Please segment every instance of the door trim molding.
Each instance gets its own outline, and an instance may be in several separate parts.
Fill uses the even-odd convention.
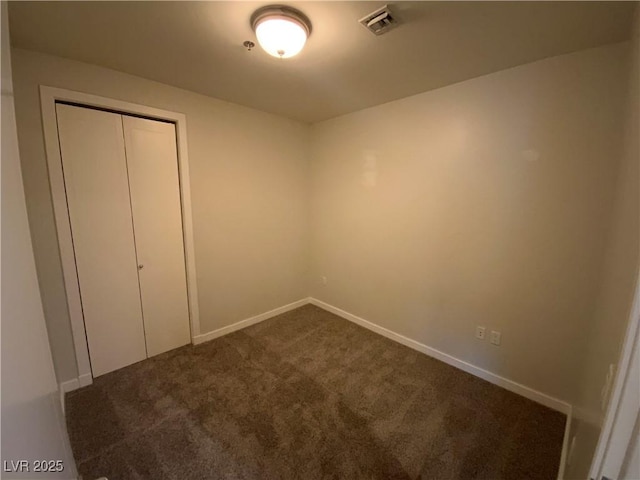
[[[626,450],[630,443],[635,422],[638,415],[638,390],[640,386],[640,312],[640,275],[637,279],[628,323],[617,366],[617,370],[611,396],[607,408],[603,424],[590,469],[589,478],[599,479],[604,477],[617,478],[623,465]]]
[[[191,340],[200,335],[200,327],[194,241],[187,139],[186,117],[184,114],[75,91],[41,85],[40,89],[41,109],[47,162],[58,241],[78,371],[78,378],[93,379],[92,374],[81,302],[68,210],[59,143],[55,102],[66,102],[119,112],[123,114],[132,114],[175,123],[178,156],[183,238],[184,242]]]

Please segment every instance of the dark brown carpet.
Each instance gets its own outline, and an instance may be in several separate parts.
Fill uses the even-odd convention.
[[[128,479],[362,479],[483,479],[556,479],[566,417],[387,339],[315,307],[309,305],[202,345],[184,347],[97,378],[93,385],[67,394],[68,429],[78,467],[85,480],[106,476],[111,480]]]

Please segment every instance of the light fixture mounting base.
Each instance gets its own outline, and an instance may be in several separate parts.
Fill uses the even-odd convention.
[[[250,19],[251,26],[254,31],[261,20],[267,17],[274,18],[282,18],[292,20],[301,25],[306,32],[308,37],[311,34],[312,28],[309,18],[300,11],[292,7],[284,5],[267,5],[256,10],[252,15]]]

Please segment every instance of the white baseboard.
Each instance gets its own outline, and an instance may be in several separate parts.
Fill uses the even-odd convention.
[[[204,334],[193,336],[193,344],[196,345],[209,341],[247,327],[263,321],[286,312],[293,310],[309,303],[309,298],[305,298],[289,304],[255,316],[242,320],[231,325],[214,330]]]
[[[67,415],[66,414],[66,407],[65,394],[66,392],[60,388],[58,389],[60,398],[59,399],[61,406],[63,416]]]
[[[85,374],[76,378],[60,383],[59,386],[60,391],[66,392],[70,392],[93,383],[93,379],[91,374]]]
[[[566,468],[569,460],[568,456],[570,452],[569,451],[571,446],[569,438],[571,426],[572,414],[572,408],[570,405],[569,409],[569,413],[567,413],[561,455],[559,467],[558,472],[557,480],[563,480],[565,475]]]
[[[91,374],[83,374],[76,378],[66,381],[60,383],[59,385],[60,399],[63,413],[65,413],[65,393],[73,391],[85,386],[87,386],[93,383],[93,379]]]
[[[63,414],[66,414],[66,408],[65,395],[66,393],[80,388],[79,378],[74,378],[74,379],[63,382],[59,384],[60,400]]]
[[[79,388],[90,385],[93,383],[93,378],[91,374],[83,374],[78,377]]]
[[[59,386],[60,391],[64,392],[68,392],[73,391],[80,388],[80,385],[79,378],[76,378],[60,383]]]
[[[309,298],[310,303],[390,339],[430,356],[457,368],[543,405],[567,415],[571,414],[571,405],[563,401],[506,378],[500,376],[421,343],[382,327],[350,313],[314,298]]]

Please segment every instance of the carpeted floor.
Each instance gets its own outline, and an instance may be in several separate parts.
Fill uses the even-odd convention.
[[[556,479],[566,417],[389,340],[313,306],[309,305],[196,347],[187,346],[100,377],[90,386],[67,394],[67,421],[74,454],[84,480],[107,476],[110,480],[161,479],[405,479],[412,478],[435,479]]]

